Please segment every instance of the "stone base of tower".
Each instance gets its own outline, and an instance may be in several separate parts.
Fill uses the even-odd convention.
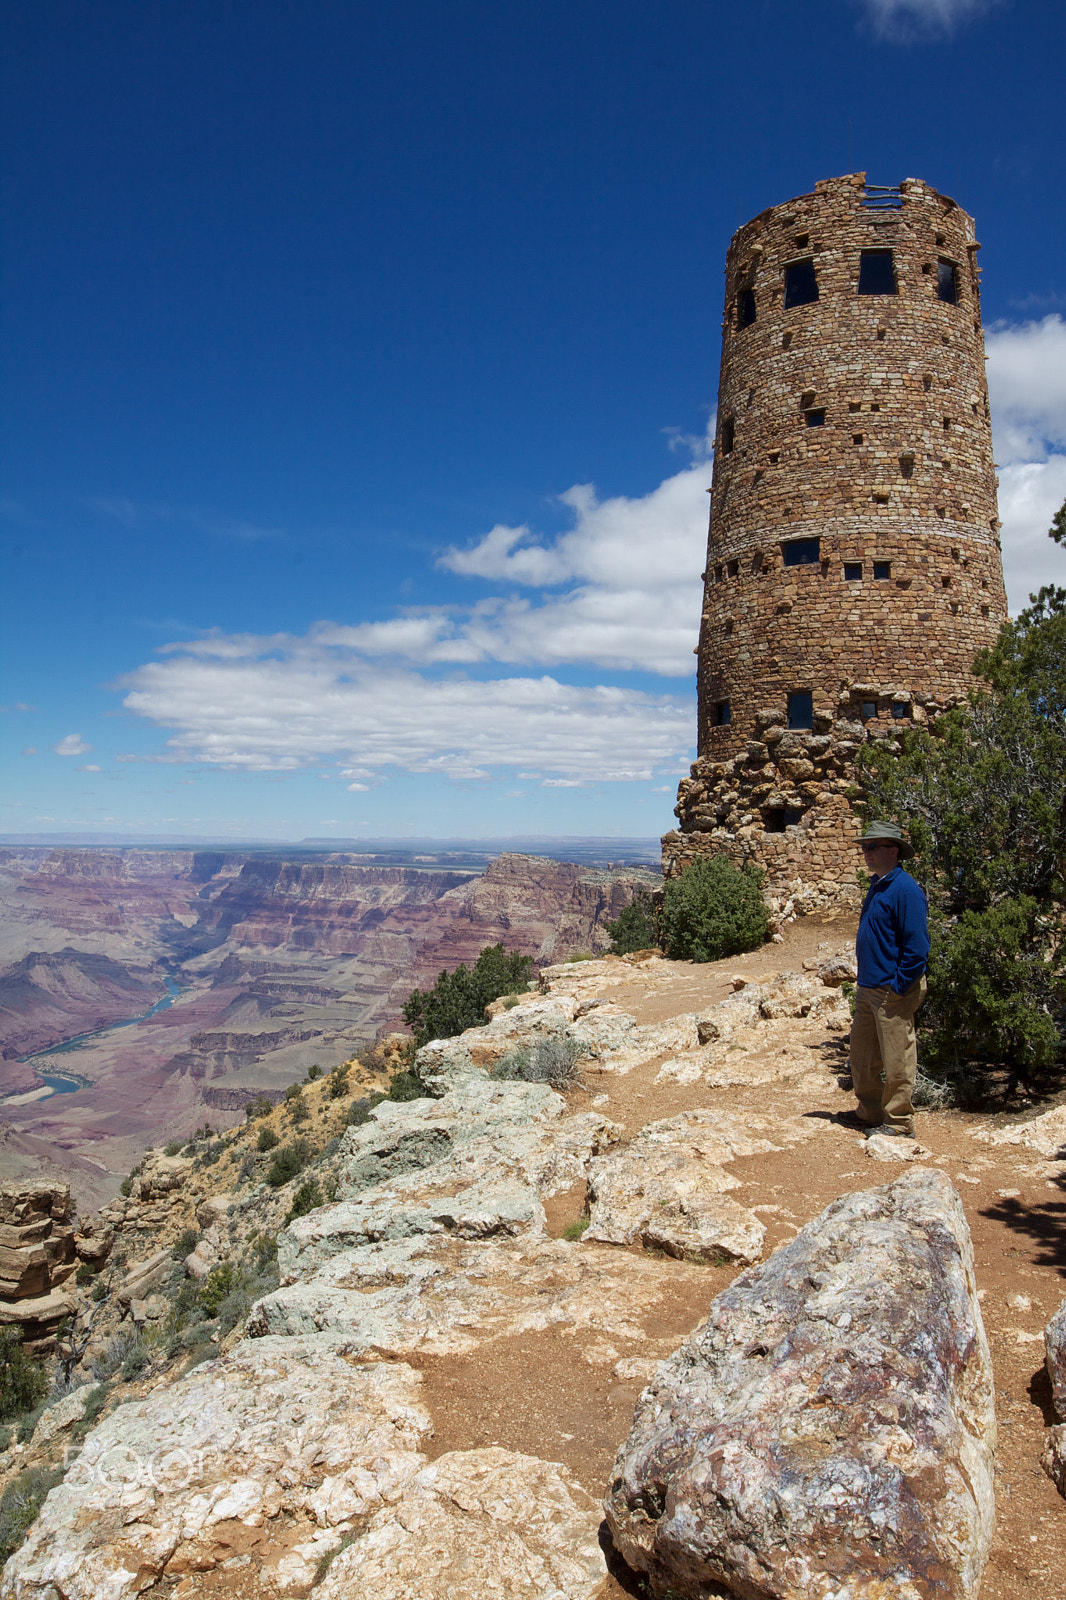
[[[676,876],[698,859],[724,853],[738,865],[751,861],[764,869],[766,894],[773,913],[779,917],[855,910],[862,899],[857,876],[862,862],[856,846],[861,828],[851,803],[858,790],[854,762],[858,749],[871,738],[891,738],[887,728],[868,729],[861,723],[835,722],[829,731],[796,731],[785,728],[779,712],[769,711],[756,716],[758,735],[730,759],[701,756],[680,785],[676,812],[681,826],[662,837],[664,878]]]

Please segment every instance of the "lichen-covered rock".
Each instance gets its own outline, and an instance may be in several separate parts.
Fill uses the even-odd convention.
[[[704,1595],[709,1584],[722,1582],[747,1600],[963,1600],[976,1594],[993,1530],[994,1395],[990,1361],[974,1281],[971,1243],[960,1199],[944,1173],[920,1169],[882,1188],[851,1194],[833,1204],[763,1265],[742,1275],[712,1303],[707,1325],[662,1366],[640,1400],[629,1439],[617,1459],[606,1510],[616,1545],[630,1564],[683,1596]]]
[[[1060,1105],[1047,1112],[1024,1122],[997,1129],[982,1128],[975,1131],[974,1138],[993,1145],[1019,1145],[1052,1160],[1066,1160],[1066,1105]]]
[[[1052,1389],[1053,1401],[1058,1421],[1066,1423],[1066,1299],[1064,1299],[1058,1310],[1045,1329],[1046,1365]]]
[[[592,1600],[607,1575],[598,1537],[601,1509],[559,1464],[494,1448],[447,1453],[409,1479],[399,1499],[375,1512],[365,1532],[335,1558],[324,1581],[314,1590],[316,1600],[349,1600],[355,1594],[381,1600],[484,1600],[490,1592],[494,1600]]]
[[[345,1531],[383,1505],[426,1460],[417,1447],[432,1425],[419,1399],[420,1377],[403,1365],[351,1366],[320,1341],[262,1340],[194,1370],[188,1377],[119,1408],[93,1430],[63,1482],[52,1490],[24,1545],[9,1560],[0,1579],[2,1599],[127,1600],[162,1578],[211,1571],[239,1553],[250,1554],[256,1571],[267,1575],[270,1591],[311,1584],[318,1559],[340,1545]]]
[[[1041,1456],[1041,1464],[1044,1470],[1062,1495],[1066,1498],[1066,1424],[1059,1424],[1046,1431]]]
[[[721,1167],[736,1156],[776,1151],[802,1137],[795,1127],[757,1117],[740,1118],[708,1110],[697,1110],[647,1125],[628,1146],[592,1160],[589,1169],[590,1223],[584,1241],[626,1245],[637,1242],[682,1258],[710,1259],[718,1254],[743,1263],[755,1262],[761,1255],[765,1229],[752,1212],[729,1198],[726,1192],[740,1184]]]

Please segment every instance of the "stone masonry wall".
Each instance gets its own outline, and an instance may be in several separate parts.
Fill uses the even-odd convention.
[[[818,183],[815,192],[766,211],[737,231],[727,255],[722,364],[699,660],[698,759],[678,792],[679,829],[663,837],[665,875],[719,850],[764,865],[771,892],[807,908],[855,899],[857,826],[847,800],[859,745],[929,719],[967,696],[975,651],[993,642],[1006,615],[973,221],[956,203],[913,178],[888,193],[867,190],[864,173]],[[792,267],[809,294],[812,269],[818,298],[785,308]],[[858,293],[868,278],[891,292]]]

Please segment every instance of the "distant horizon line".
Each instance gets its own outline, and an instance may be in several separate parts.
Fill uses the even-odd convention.
[[[521,833],[479,836],[414,834],[359,837],[306,836],[298,839],[289,837],[118,833],[59,830],[52,832],[0,833],[0,847],[74,845],[105,848],[167,847],[249,849],[278,847],[379,854],[382,849],[452,848],[481,849],[525,843],[658,847],[659,835],[591,835],[560,833]]]

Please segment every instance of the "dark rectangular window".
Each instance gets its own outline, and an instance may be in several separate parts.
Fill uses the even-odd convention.
[[[739,574],[739,561],[733,560],[727,563],[727,569],[729,577],[737,577]]]
[[[954,305],[958,303],[958,293],[957,270],[954,263],[940,259],[937,265],[937,295],[939,300],[945,303]]]
[[[809,408],[804,412],[805,422],[808,427],[820,427],[825,425],[825,421],[826,413],[824,408]]]
[[[714,720],[716,725],[721,726],[725,726],[731,724],[731,704],[729,700],[724,700],[715,703],[714,710]]]
[[[749,288],[741,291],[738,297],[737,308],[737,320],[739,328],[744,328],[752,324],[756,319],[756,304],[753,290]]]
[[[846,581],[861,581],[863,570],[861,563],[844,563],[844,576]]]
[[[784,563],[786,567],[804,564],[817,564],[820,560],[820,540],[816,538],[789,541],[782,545]]]
[[[789,694],[788,701],[788,726],[792,729],[809,729],[813,727],[813,695],[811,691],[797,691]]]
[[[731,453],[734,447],[735,429],[734,418],[725,418],[722,424],[721,437],[721,447],[724,454]]]
[[[819,296],[813,259],[808,259],[785,266],[785,287],[784,308],[789,309],[796,306],[817,301]]]
[[[873,575],[875,580],[889,580],[891,576],[891,563],[886,561],[874,561],[873,566]]]
[[[910,704],[903,702],[894,702],[892,706],[892,717],[897,720],[902,720],[909,716],[910,712]]]
[[[896,295],[897,289],[891,250],[863,250],[860,256],[860,268],[858,286],[858,295]]]
[[[877,702],[874,700],[867,700],[862,702],[861,713],[861,717],[863,721],[877,718]]]
[[[764,831],[774,833],[783,833],[785,829],[785,808],[771,808],[765,815]]]

